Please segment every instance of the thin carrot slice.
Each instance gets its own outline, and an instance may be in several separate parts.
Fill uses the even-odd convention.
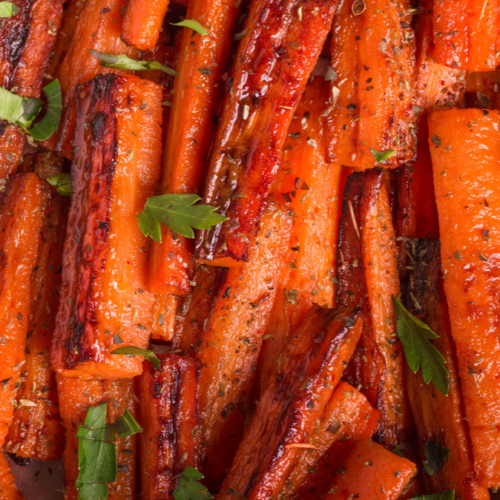
[[[175,355],[160,355],[161,372],[146,361],[144,371],[137,383],[138,396],[141,401],[139,419],[144,431],[140,438],[141,488],[143,499],[162,498],[170,498],[177,484],[178,474],[187,466],[197,468],[197,447],[199,440],[199,420],[196,395],[197,383],[197,375],[196,362],[191,358],[185,358]]]
[[[305,8],[300,0],[288,0],[270,4],[265,0],[252,0],[248,24],[244,31],[248,33],[241,41],[236,57],[231,90],[227,96],[221,123],[212,150],[208,171],[205,192],[205,202],[218,208],[230,220],[212,229],[201,231],[197,243],[196,256],[218,266],[220,259],[247,260],[252,239],[259,225],[272,183],[276,176],[287,131],[300,97],[321,51],[322,46],[330,29],[336,2],[313,0]]]
[[[446,296],[449,308],[452,336],[455,341],[466,415],[471,435],[475,468],[478,484],[484,487],[500,487],[500,431],[497,425],[500,415],[500,402],[497,397],[500,390],[498,344],[495,325],[498,312],[496,296],[498,292],[498,220],[500,216],[500,198],[498,194],[500,147],[498,132],[500,125],[499,112],[473,109],[463,110],[456,109],[431,114],[429,118],[429,142],[433,164],[434,180],[441,233],[441,256]]]
[[[76,143],[78,154],[72,166],[73,193],[63,257],[61,300],[58,313],[52,353],[52,365],[57,372],[67,376],[109,378],[129,378],[142,372],[142,358],[129,358],[109,354],[115,347],[127,345],[147,347],[153,316],[154,296],[146,291],[148,243],[139,226],[136,216],[141,212],[148,197],[153,195],[159,178],[161,123],[160,86],[134,76],[101,75],[78,89],[79,118]]]

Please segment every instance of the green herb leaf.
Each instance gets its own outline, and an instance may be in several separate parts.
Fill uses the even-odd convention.
[[[392,453],[393,453],[400,457],[405,458],[406,458],[400,447],[400,445],[397,445],[396,447],[392,449]]]
[[[115,424],[116,431],[119,437],[124,437],[133,435],[139,433],[143,432],[143,429],[134,418],[126,408],[124,414]]]
[[[139,217],[139,221],[143,223],[147,228],[150,234],[152,225],[144,216],[141,221],[141,215],[145,214],[156,219],[163,224],[178,233],[189,238],[194,238],[193,228],[198,229],[208,229],[213,226],[225,221],[226,217],[214,212],[215,208],[209,205],[193,205],[201,199],[196,195],[192,194],[168,194],[148,198],[143,211]],[[159,233],[155,233],[157,237]]]
[[[157,369],[161,372],[161,363],[159,359],[153,351],[148,350],[140,348],[133,346],[127,346],[123,347],[113,350],[109,354],[122,355],[143,356],[147,360]]]
[[[450,454],[450,452],[447,448],[437,441],[429,440],[426,444],[424,449],[426,460],[423,461],[424,468],[426,472],[430,475],[432,475],[440,469],[443,465],[447,459]]]
[[[48,107],[45,116],[28,131],[33,138],[39,141],[44,141],[51,137],[57,130],[59,126],[62,110],[62,98],[61,89],[59,81],[56,79],[42,89],[47,99]]]
[[[174,491],[173,494],[175,500],[211,500],[213,497],[207,489],[198,481],[205,477],[196,469],[190,466],[188,466],[180,473],[177,486]]]
[[[178,23],[169,23],[175,26],[180,26],[190,28],[195,32],[201,34],[199,35],[205,36],[209,35],[209,32],[197,21],[193,19],[185,19],[185,20]]]
[[[19,12],[20,9],[14,4],[8,1],[1,1],[0,4],[0,18],[8,18],[12,17]]]
[[[5,120],[9,122],[14,124],[18,124],[23,118],[25,111],[23,105],[24,98],[12,93],[5,89],[0,87],[0,119]]]
[[[435,493],[430,494],[422,496],[412,497],[412,499],[410,500],[454,500],[455,496],[455,491],[453,490],[450,490],[446,491]]]
[[[66,173],[61,173],[59,174],[55,174],[47,178],[47,180],[51,185],[55,186],[59,194],[66,196],[71,196],[73,192],[72,190],[71,175]]]
[[[371,152],[375,159],[376,163],[382,163],[388,159],[396,154],[396,150],[389,150],[378,152],[375,150],[371,148],[369,148]]]
[[[98,406],[89,408],[84,426],[80,426],[77,432],[77,437],[79,441],[78,452],[78,461],[79,473],[76,483],[79,500],[104,500],[108,499],[107,482],[116,482],[117,474],[117,458],[115,441],[116,437],[114,425],[106,425],[107,403]]]
[[[154,217],[143,211],[137,217],[139,221],[139,225],[142,232],[145,236],[151,237],[154,241],[161,242],[161,227],[159,221]]]
[[[123,54],[119,55],[115,55],[103,52],[96,51],[92,49],[89,49],[90,53],[97,59],[101,61],[100,66],[136,71],[151,70],[160,70],[172,76],[176,76],[178,72],[156,61],[140,61],[129,58],[127,55]]]
[[[397,330],[398,335],[403,345],[407,363],[415,374],[421,366],[423,379],[427,385],[432,379],[435,388],[445,395],[448,395],[449,389],[449,373],[445,366],[445,359],[434,345],[428,340],[440,337],[429,328],[429,327],[406,310],[397,297],[392,296],[396,316]]]

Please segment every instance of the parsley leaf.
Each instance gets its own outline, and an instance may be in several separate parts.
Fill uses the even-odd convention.
[[[58,173],[60,174],[55,174],[47,178],[47,181],[53,186],[55,186],[58,193],[64,196],[71,196],[73,192],[72,190],[71,175],[66,173]]]
[[[153,351],[148,350],[140,348],[133,346],[124,346],[126,347],[121,347],[110,352],[110,354],[121,355],[142,356],[152,364],[157,370],[161,371],[161,364],[160,360]]]
[[[126,408],[122,417],[116,421],[115,425],[116,431],[119,437],[124,437],[133,435],[139,433],[140,433],[144,430],[138,423]]]
[[[449,373],[445,366],[445,359],[434,345],[428,340],[440,337],[429,328],[429,327],[406,310],[397,297],[392,296],[396,316],[397,330],[398,335],[403,345],[407,362],[412,371],[416,373],[421,365],[423,380],[427,384],[432,381],[437,390],[447,396],[449,391]]]
[[[138,217],[141,229],[145,235],[149,235],[156,241],[161,242],[161,233],[155,224],[152,219],[155,219],[176,232],[188,238],[194,238],[193,228],[198,229],[208,229],[212,226],[228,220],[225,216],[219,214],[214,212],[215,208],[209,205],[197,204],[199,205],[193,205],[201,199],[196,194],[167,194],[148,198],[143,211]]]
[[[1,1],[0,4],[0,18],[8,18],[12,17],[19,12],[20,9],[14,4],[9,1]]]
[[[62,97],[60,84],[58,80],[56,79],[42,89],[47,99],[48,107],[45,116],[28,131],[33,138],[39,141],[43,141],[51,137],[58,129],[62,111]]]
[[[178,72],[156,61],[140,61],[129,58],[127,55],[123,54],[119,55],[115,55],[103,52],[96,51],[92,49],[89,49],[90,53],[97,59],[101,61],[100,65],[104,67],[138,71],[149,70],[160,70],[172,76],[176,76]]]
[[[187,19],[178,23],[169,23],[175,26],[180,26],[190,28],[193,30],[193,37],[195,33],[195,32],[201,34],[199,35],[205,36],[209,35],[209,32],[197,21],[193,19]]]
[[[450,452],[447,448],[437,441],[429,440],[426,444],[424,449],[425,457],[428,459],[423,461],[424,468],[426,472],[430,475],[432,475],[440,469],[443,465],[447,459],[450,454]]]
[[[410,500],[454,500],[455,496],[455,491],[453,490],[449,490],[441,492],[435,493],[434,493],[422,496],[412,497],[412,499]]]
[[[396,150],[389,150],[378,152],[375,150],[371,148],[369,148],[371,152],[375,159],[376,163],[382,163],[388,159],[396,154]]]
[[[213,497],[207,489],[198,481],[205,477],[196,469],[190,466],[188,466],[180,473],[177,486],[173,493],[174,500],[211,500]]]

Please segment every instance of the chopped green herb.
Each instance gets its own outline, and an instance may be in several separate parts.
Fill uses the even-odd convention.
[[[432,475],[440,469],[443,465],[447,459],[450,454],[450,452],[447,448],[437,441],[429,440],[426,444],[424,450],[425,456],[427,460],[424,460],[423,463],[425,471],[430,475]]]
[[[438,135],[433,135],[431,138],[432,143],[438,148],[442,143],[441,144],[441,140]]]
[[[16,5],[9,1],[1,1],[0,4],[0,18],[8,18],[12,17],[19,12],[20,9]]]
[[[115,425],[116,431],[119,437],[125,437],[140,433],[144,430],[137,422],[127,409],[125,409],[124,415],[116,421]]]
[[[199,35],[205,36],[209,35],[209,32],[197,21],[193,19],[186,19],[178,23],[170,23],[175,26],[180,26],[190,28],[193,30],[193,37],[195,33],[195,32],[201,34]]]
[[[386,161],[388,159],[396,154],[396,150],[390,150],[378,152],[372,148],[370,148],[370,152],[371,152],[375,159],[376,163],[382,163]]]
[[[204,485],[202,485],[199,481],[205,477],[196,469],[190,466],[188,466],[180,473],[177,486],[173,493],[174,500],[211,500],[213,497]]]
[[[59,174],[55,174],[47,178],[47,180],[51,185],[55,186],[59,194],[66,196],[71,196],[73,192],[72,190],[71,175],[66,173],[61,173]]]
[[[402,451],[399,444],[396,447],[392,449],[392,453],[397,454],[395,455],[399,456],[403,458],[406,458]]]
[[[161,363],[159,359],[153,351],[148,350],[140,348],[133,346],[124,346],[126,347],[121,347],[110,352],[109,354],[120,355],[143,356],[147,360],[157,369],[161,372]]]
[[[430,494],[422,496],[412,497],[412,499],[410,500],[454,500],[455,496],[455,491],[453,490],[450,490],[446,491],[435,493]]]
[[[61,88],[58,80],[56,79],[42,89],[47,99],[48,107],[45,116],[28,131],[33,138],[39,141],[44,141],[51,137],[58,129],[62,112],[62,99]]]

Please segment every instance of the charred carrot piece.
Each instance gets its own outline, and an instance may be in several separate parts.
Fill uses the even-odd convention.
[[[413,276],[406,303],[408,309],[440,336],[432,341],[445,358],[450,380],[450,391],[447,397],[435,389],[433,385],[425,384],[420,373],[414,374],[411,370],[407,370],[407,384],[418,437],[421,457],[425,460],[425,446],[430,441],[436,441],[449,450],[450,454],[441,467],[431,475],[423,471],[423,477],[429,492],[438,492],[444,490],[455,490],[456,495],[464,499],[487,499],[489,495],[487,489],[478,486],[474,474],[470,439],[464,413],[455,348],[451,333],[446,300],[442,284],[441,273],[440,248],[439,241],[421,240],[415,248],[413,256],[415,260]]]
[[[368,440],[358,441],[340,469],[335,474],[327,500],[343,500],[351,495],[355,496],[361,500],[369,500],[376,498],[383,500],[396,500],[405,487],[416,472],[415,464],[387,450],[383,446]]]
[[[50,347],[59,300],[58,290],[61,280],[62,250],[66,228],[66,215],[68,207],[66,199],[54,191],[47,196],[37,262],[31,278],[31,294],[26,355],[26,362],[23,366],[26,375],[17,394],[17,403],[12,424],[6,439],[6,450],[21,457],[41,460],[59,460],[62,454],[64,435],[59,416],[55,373],[51,370],[49,361]]]
[[[230,220],[209,231],[201,231],[197,243],[197,257],[219,265],[221,259],[246,260],[250,249],[250,243],[262,216],[271,185],[276,176],[287,131],[302,93],[330,29],[336,2],[325,2],[321,0],[312,0],[305,6],[298,0],[291,0],[270,4],[264,0],[252,0],[247,28],[247,35],[243,38],[237,51],[233,85],[225,103],[222,120],[215,139],[209,164],[205,189],[205,202],[217,207]]]
[[[395,318],[390,296],[399,295],[396,244],[388,195],[382,169],[374,169],[363,173],[354,173],[348,179],[344,194],[339,236],[339,282],[338,305],[345,307],[360,306],[367,316],[361,342],[353,359],[350,374],[355,386],[361,385],[361,390],[382,414],[379,432],[381,441],[392,448],[412,435],[412,420],[405,385],[405,362],[403,348],[395,333]]]
[[[377,430],[380,412],[372,407],[364,395],[360,393],[347,383],[341,383],[335,390],[321,417],[319,425],[313,432],[310,441],[316,448],[303,451],[297,464],[287,479],[284,493],[288,496],[294,496],[306,483],[311,482],[315,483],[318,491],[317,466],[323,456],[334,446],[338,443],[347,440],[353,440],[369,439]],[[330,473],[327,477],[332,477]]]
[[[338,310],[313,306],[301,325],[296,331],[283,357],[283,364],[276,372],[262,396],[220,492],[218,498],[231,498],[231,491],[243,492],[251,499],[261,499],[278,496],[284,489],[287,478],[298,462],[305,448],[311,447],[310,438],[318,419],[323,415],[326,406],[359,339],[363,320],[359,311],[351,309]]]
[[[444,111],[429,115],[429,142],[433,164],[434,180],[441,233],[441,256],[445,289],[449,310],[452,336],[455,341],[466,415],[471,435],[475,470],[478,484],[484,487],[496,487],[500,485],[500,461],[496,450],[500,450],[500,432],[496,426],[500,404],[497,395],[500,390],[500,381],[496,375],[500,369],[500,361],[497,355],[497,336],[495,327],[497,283],[496,274],[498,248],[497,240],[500,200],[498,196],[500,145],[498,134],[500,119],[498,111],[470,109]]]
[[[30,308],[31,274],[36,264],[39,244],[45,214],[44,203],[48,199],[44,190],[50,190],[32,173],[17,175],[11,178],[2,194],[0,224],[0,322],[2,331],[0,341],[0,357],[2,361],[0,368],[0,380],[3,387],[0,391],[0,444],[3,445],[7,431],[13,417],[14,407],[11,401],[20,385],[20,374],[24,371],[26,338],[28,330]]]
[[[434,1],[433,33],[433,39],[435,47],[434,54],[437,62],[452,67],[456,67],[475,72],[494,70],[498,63],[497,49],[498,25],[498,2],[494,0],[486,2],[479,0],[471,0],[467,2]]]
[[[119,345],[147,346],[153,317],[154,296],[146,291],[148,243],[138,224],[136,216],[141,212],[148,197],[153,195],[159,178],[161,123],[161,91],[160,86],[134,76],[98,75],[94,80],[80,87],[77,95],[79,115],[75,145],[78,152],[72,167],[73,190],[63,257],[61,300],[56,323],[52,353],[52,365],[57,372],[71,377],[126,378],[140,374],[142,370],[142,358],[127,358],[123,356],[110,356],[109,352]]]
[[[63,377],[58,374],[57,379],[61,416],[65,430],[64,466],[65,470],[65,500],[77,500],[78,494],[75,484],[78,474],[78,440],[76,436],[78,428],[83,425],[89,407],[95,406],[108,401],[107,416],[107,424],[113,423],[121,417],[126,409],[137,419],[134,397],[134,383],[132,379],[114,380],[85,380]],[[109,500],[131,500],[135,498],[136,482],[136,435],[123,438],[118,438],[116,444],[118,470],[117,481],[113,483],[108,483]]]
[[[191,30],[185,28],[179,53],[178,74],[175,80],[170,119],[163,158],[162,193],[201,193],[205,176],[206,160],[212,143],[221,92],[224,87],[221,77],[226,70],[233,41],[233,31],[239,11],[240,2],[221,0],[194,0],[188,9],[187,18],[198,19],[210,32],[209,36],[191,35]],[[189,282],[193,248],[192,242],[182,236],[172,233],[170,229],[163,227],[161,244],[153,244],[150,275],[150,289],[157,293],[173,293],[177,295],[186,295],[192,290]]]
[[[326,94],[328,90],[323,78],[317,76],[307,85],[296,112],[297,119],[292,121],[285,144],[283,159],[275,184],[272,189],[272,196],[285,203],[295,214],[287,256],[287,268],[279,285],[276,301],[268,327],[260,360],[260,379],[263,389],[289,337],[302,321],[313,302],[332,308],[334,297],[334,283],[336,279],[336,237],[338,221],[338,203],[341,166],[326,164],[324,160],[325,145],[321,115],[326,107]]]
[[[197,447],[199,439],[199,419],[196,393],[197,385],[197,374],[196,361],[192,358],[186,358],[176,355],[157,355],[161,361],[161,373],[147,361],[137,384],[138,396],[141,402],[139,419],[144,431],[140,438],[141,490],[141,498],[145,500],[164,498],[171,498],[177,483],[178,474],[187,466],[197,468]]]
[[[2,180],[14,173],[21,159],[26,139],[26,134],[16,126],[5,122],[0,122],[0,180]]]
[[[22,496],[17,489],[14,483],[14,477],[10,470],[9,466],[5,457],[3,453],[0,453],[0,500],[24,500]]]
[[[195,353],[201,364],[199,399],[202,425],[201,429],[202,447],[200,451],[203,469],[207,478],[217,484],[230,464],[242,435],[246,411],[250,404],[249,397],[256,374],[256,370],[262,341],[276,296],[277,284],[286,265],[284,259],[290,236],[291,219],[282,205],[270,204],[265,212],[260,230],[253,243],[248,262],[230,269],[224,282],[218,292],[206,325],[196,342]]]
[[[414,160],[416,143],[413,129],[415,117],[412,107],[415,83],[414,66],[414,35],[411,26],[411,17],[407,12],[410,3],[405,0],[391,2],[387,0],[368,0],[354,4],[349,0],[340,0],[334,22],[332,42],[332,66],[335,76],[331,83],[332,95],[326,119],[327,125],[326,130],[328,146],[327,157],[328,161],[362,169],[371,168],[377,163],[370,149],[379,152],[393,150],[394,154],[383,164],[389,167],[396,167],[403,163]]]

